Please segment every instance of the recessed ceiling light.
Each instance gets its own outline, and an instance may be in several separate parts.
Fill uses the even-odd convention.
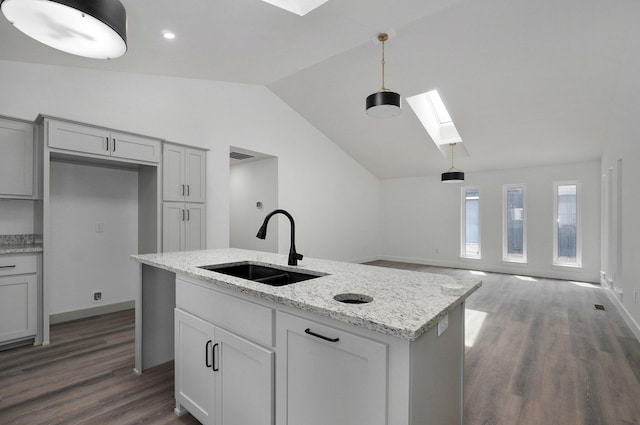
[[[164,31],[163,33],[163,37],[166,39],[175,39],[175,37],[176,37],[174,33],[169,31]]]

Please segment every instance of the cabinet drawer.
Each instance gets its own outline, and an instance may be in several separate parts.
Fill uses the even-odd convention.
[[[273,346],[274,332],[273,328],[274,316],[273,309],[233,296],[222,293],[182,279],[176,278],[176,306],[212,323],[261,344],[268,346]]]
[[[0,255],[0,276],[16,275],[20,274],[37,273],[37,260],[36,255]]]

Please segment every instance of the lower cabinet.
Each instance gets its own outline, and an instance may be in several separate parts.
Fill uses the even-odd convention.
[[[277,315],[276,344],[278,348],[277,367],[278,399],[282,401],[277,414],[277,423],[292,425],[387,425],[387,345],[309,320],[278,311]]]
[[[273,402],[274,378],[274,352],[269,350],[214,325],[180,309],[175,309],[175,394],[178,414],[185,408],[203,424],[230,425],[272,425],[274,420]]]
[[[0,259],[0,344],[33,337],[37,335],[37,283],[37,260],[36,255],[2,255]]]
[[[181,251],[185,251],[205,249],[205,208],[204,204],[197,204],[174,202],[165,202],[163,205],[163,213],[162,240],[163,252]]]

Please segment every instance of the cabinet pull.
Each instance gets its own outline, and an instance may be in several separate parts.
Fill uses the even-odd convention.
[[[109,137],[106,137],[106,151],[109,151],[110,139]]]
[[[330,338],[314,332],[309,329],[311,328],[307,328],[306,330],[305,328],[305,333],[324,340],[331,342],[338,342],[339,340],[339,338]]]
[[[182,221],[185,221],[185,210],[183,209],[181,209],[182,215]]]
[[[9,265],[5,266],[0,266],[0,269],[9,269],[16,268],[16,265]]]
[[[187,196],[190,196],[190,185],[187,184],[186,186],[187,188]]]
[[[113,150],[111,151],[115,152],[116,150],[116,140],[117,139],[113,138]]]
[[[219,367],[216,367],[216,347],[220,347],[218,343],[215,343],[212,348],[212,357],[213,355],[212,370],[215,371],[219,371]]]
[[[181,195],[184,196],[185,196],[185,185],[183,184],[181,185],[182,189]]]
[[[187,211],[187,221],[190,221],[190,209],[185,210]]]
[[[209,347],[212,343],[212,340],[208,340],[205,347],[205,363],[207,368],[212,367],[214,363],[210,363],[209,360]]]

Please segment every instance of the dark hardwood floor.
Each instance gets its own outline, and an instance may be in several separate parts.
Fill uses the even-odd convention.
[[[600,286],[548,279],[488,273],[477,276],[483,280],[483,286],[467,300],[465,378],[465,425],[640,425],[640,344],[617,312]],[[470,271],[381,261],[369,264],[465,277],[473,276]],[[595,304],[604,305],[605,311],[594,309]]]
[[[28,346],[0,352],[0,425],[100,424],[199,424],[190,414],[178,418],[174,413],[173,363],[167,363],[151,369],[139,376],[133,374],[134,356],[134,310],[121,312],[55,325],[51,328],[51,345],[43,347]]]
[[[640,424],[640,345],[599,286],[555,280],[488,274],[480,277],[485,285],[467,300],[467,338],[465,382],[465,425],[623,425]],[[173,414],[173,364],[169,363],[153,368],[138,376],[133,373],[133,311],[126,311],[52,326],[52,344],[46,347],[28,346],[0,352],[0,424],[119,424],[198,424],[189,414],[179,418]],[[468,277],[470,271],[379,261],[370,264]],[[595,310],[594,304],[604,304],[606,311]]]

